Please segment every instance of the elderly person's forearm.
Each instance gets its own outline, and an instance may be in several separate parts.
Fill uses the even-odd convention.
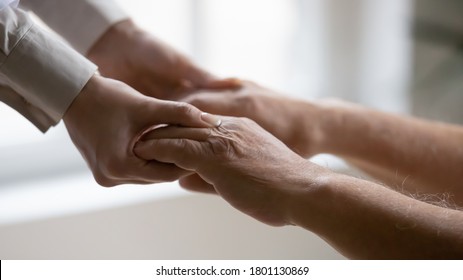
[[[342,102],[323,102],[324,114],[319,118],[321,122],[322,139],[318,148],[319,152],[331,153],[342,157],[373,175],[378,177],[393,187],[405,189],[409,192],[423,192],[435,194],[449,193],[457,205],[463,205],[463,188],[461,184],[463,180],[463,128],[458,126],[384,113],[359,106]]]
[[[374,183],[342,175],[332,173],[318,177],[308,177],[305,186],[292,193],[292,202],[289,206],[288,218],[291,223],[305,228],[319,235],[340,252],[349,258],[364,259],[457,259],[463,258],[463,212],[436,206],[419,201]]]

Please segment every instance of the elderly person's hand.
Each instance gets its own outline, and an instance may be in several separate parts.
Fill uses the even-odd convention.
[[[193,105],[201,110],[215,114],[242,117],[246,117],[253,120],[287,145],[295,152],[304,157],[308,157],[321,152],[322,138],[321,127],[323,119],[322,114],[324,107],[321,103],[313,103],[301,100],[292,99],[281,95],[271,90],[248,81],[241,81],[241,87],[235,89],[218,92],[210,91],[204,91],[190,95],[182,100]]]
[[[166,163],[172,163],[180,167],[198,173],[199,177],[185,177],[197,179],[181,179],[181,184],[187,188],[215,192],[239,210],[267,224],[276,226],[295,225],[309,230],[320,236],[346,257],[365,259],[462,259],[463,243],[461,238],[463,231],[463,215],[461,211],[433,205],[401,194],[382,185],[329,171],[306,160],[294,153],[282,143],[249,119],[225,118],[219,128],[202,128],[166,127],[152,131],[137,144],[134,151],[138,156]],[[209,185],[202,183],[199,179],[206,181]]]
[[[192,63],[189,59],[155,37],[137,26],[130,20],[125,20],[114,25],[94,44],[87,54],[88,58],[98,65],[100,73],[104,76],[123,81],[143,94],[161,99],[177,100],[195,90],[203,88],[216,89],[232,88],[238,85],[234,79],[220,80]]]
[[[212,115],[203,115],[201,111],[189,104],[170,101],[164,101],[144,96],[124,83],[94,75],[90,80],[69,108],[64,117],[65,124],[72,139],[91,169],[97,182],[104,186],[111,186],[124,183],[151,183],[176,180],[180,177],[192,173],[179,168],[172,164],[160,163],[152,161],[148,162],[137,157],[133,153],[133,146],[142,133],[154,125],[171,124],[199,127],[209,127],[217,124]]]
[[[223,117],[222,126],[215,128],[191,128],[170,126],[156,129],[145,135],[141,141],[136,144],[135,152],[138,156],[147,160],[154,160],[168,164],[174,164],[184,169],[196,172],[200,177],[194,175],[181,179],[180,184],[188,189],[206,192],[215,192],[221,196],[237,209],[265,223],[272,225],[284,225],[290,223],[288,219],[288,207],[295,196],[302,192],[308,191],[305,186],[304,177],[314,173],[314,178],[322,175],[328,171],[307,161],[293,152],[281,142],[251,120],[243,118]]]

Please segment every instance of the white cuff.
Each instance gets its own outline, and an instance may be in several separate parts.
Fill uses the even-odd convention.
[[[50,27],[64,38],[79,52],[85,55],[93,45],[110,27],[116,23],[129,18],[128,14],[112,0],[22,0],[19,4],[31,10],[36,14]]]
[[[29,116],[24,115],[30,119],[35,115],[42,120],[39,129],[44,130],[48,127],[59,122],[72,102],[98,68],[55,35],[32,23],[25,13],[19,10],[14,10],[10,8],[1,11],[4,22],[4,28],[8,35],[4,38],[2,63],[0,69],[3,83],[13,90],[9,94],[16,92],[23,101],[22,108],[15,108],[19,113],[29,111]],[[41,116],[34,113],[42,110]],[[43,120],[48,120],[47,125],[43,124]],[[13,28],[18,25],[22,28]],[[36,124],[38,121],[31,121]],[[44,115],[49,116],[44,119]]]

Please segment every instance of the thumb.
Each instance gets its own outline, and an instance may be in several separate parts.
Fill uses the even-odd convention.
[[[221,123],[221,119],[217,116],[205,113],[192,105],[184,102],[165,101],[155,100],[155,102],[151,103],[144,112],[142,119],[146,122],[158,124],[164,124],[177,125],[189,127],[218,127]]]
[[[226,79],[214,79],[207,82],[202,85],[202,89],[213,90],[235,90],[241,88],[243,85],[243,81],[237,78],[228,78]]]

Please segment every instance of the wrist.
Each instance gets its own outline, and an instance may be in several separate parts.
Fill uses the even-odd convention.
[[[293,107],[298,108],[295,112],[292,123],[297,125],[293,125],[293,138],[295,139],[296,147],[298,147],[297,151],[306,151],[301,155],[308,157],[322,153],[326,153],[329,145],[327,142],[330,138],[331,128],[330,130],[333,107],[327,106],[323,101],[311,102],[304,101],[302,102],[298,101]]]
[[[361,106],[335,99],[326,99],[319,102],[322,111],[320,121],[320,132],[319,153],[327,153],[339,156],[349,156],[354,148],[362,145],[359,141],[363,134],[368,132],[368,128],[364,124],[368,119],[369,113],[365,114],[364,110]]]
[[[329,191],[330,182],[336,178],[339,174],[315,164],[307,160],[303,160],[299,165],[294,165],[300,167],[290,173],[291,179],[286,178],[283,190],[284,193],[281,208],[284,224],[291,225],[303,226],[307,219],[319,214],[321,204],[326,204],[328,200],[322,200],[322,198],[327,198],[326,192]]]
[[[319,116],[317,120],[318,124],[318,141],[316,146],[318,150],[318,153],[323,153],[338,154],[339,148],[344,145],[339,142],[345,142],[349,135],[346,136],[345,129],[349,124],[350,120],[348,118],[349,107],[354,107],[351,104],[337,99],[326,99],[317,101],[317,105],[319,112]]]
[[[98,90],[104,82],[104,78],[98,75],[99,74],[94,74],[89,80],[71,104],[64,115],[63,119],[66,125],[73,120],[80,117],[79,116],[85,115],[85,111],[90,110],[90,108],[95,103],[90,99],[96,98]]]
[[[286,210],[286,220],[287,224],[305,228],[313,232],[318,233],[321,225],[326,224],[326,213],[329,213],[331,208],[333,207],[332,203],[334,200],[336,183],[340,180],[341,175],[307,161],[308,168],[306,169],[302,179],[298,184],[298,187],[293,190],[289,197]]]

